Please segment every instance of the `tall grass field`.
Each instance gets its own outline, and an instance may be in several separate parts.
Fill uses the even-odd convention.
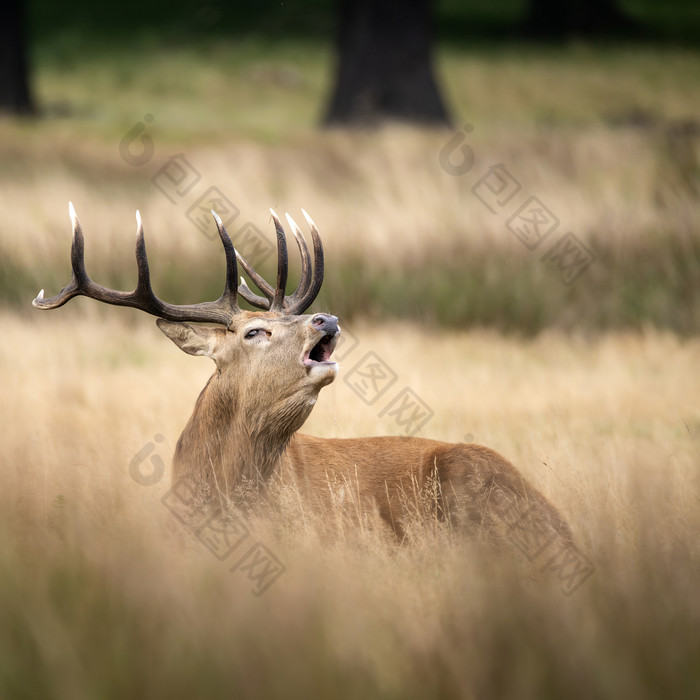
[[[265,43],[241,40],[178,45],[86,46],[79,61],[66,41],[37,47],[34,55],[40,119],[0,122],[0,387],[0,698],[173,698],[519,698],[695,698],[700,696],[700,193],[699,55],[693,48],[567,46],[438,51],[437,67],[456,120],[453,129],[426,132],[397,126],[370,132],[319,131],[316,127],[331,78],[331,47],[326,41]],[[126,290],[135,285],[135,209],[143,216],[155,292],[169,301],[186,304],[217,297],[224,284],[224,260],[207,207],[219,209],[237,246],[273,277],[271,206],[300,220],[302,206],[316,219],[326,250],[326,281],[313,310],[336,313],[345,335],[337,351],[341,374],[321,395],[302,432],[328,437],[414,434],[454,442],[478,442],[500,451],[561,510],[574,531],[581,555],[579,562],[554,562],[516,538],[495,548],[478,530],[457,533],[418,517],[401,542],[378,526],[371,513],[312,512],[291,489],[277,492],[274,507],[258,505],[231,530],[189,531],[174,513],[169,467],[175,444],[214,365],[179,352],[145,315],[79,298],[51,313],[31,309],[38,290],[54,295],[70,279],[68,200],[75,204],[85,236],[87,270],[95,281]],[[353,382],[353,371],[372,352],[397,378],[381,400],[368,404]],[[527,200],[545,207],[551,230],[539,242],[517,226]],[[420,419],[409,423],[388,406],[406,388],[420,404]],[[555,250],[568,240],[584,256],[572,266]],[[495,176],[508,181],[512,198],[493,197]],[[290,289],[299,272],[293,250]]]

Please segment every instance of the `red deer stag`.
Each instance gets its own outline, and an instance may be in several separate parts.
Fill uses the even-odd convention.
[[[433,515],[457,525],[470,524],[503,531],[524,517],[533,518],[564,543],[573,543],[570,529],[558,512],[505,458],[488,448],[472,444],[451,444],[423,438],[383,437],[348,439],[322,439],[297,433],[314,406],[320,389],[334,381],[339,367],[331,358],[340,333],[336,316],[323,313],[303,315],[320,291],[324,272],[324,255],[317,227],[304,211],[313,239],[313,260],[301,230],[287,214],[302,259],[301,278],[297,290],[286,296],[288,268],[285,232],[278,217],[272,212],[277,238],[277,281],[273,288],[237,253],[219,217],[213,212],[227,262],[224,292],[217,301],[175,306],[159,299],[152,290],[141,219],[137,211],[136,259],[139,279],[133,293],[108,289],[92,281],[85,270],[83,233],[71,204],[73,235],[71,254],[73,278],[55,297],[45,298],[42,290],[32,304],[39,309],[55,309],[79,294],[113,305],[130,306],[156,316],[158,328],[186,353],[211,357],[217,368],[201,393],[175,450],[172,473],[173,484],[186,477],[197,484],[204,499],[214,496],[230,498],[243,482],[264,486],[275,474],[293,477],[300,494],[321,505],[338,496],[345,483],[361,503],[375,509],[400,537],[404,531],[407,504],[415,507],[424,492],[431,491]],[[263,295],[256,295],[238,275],[238,262]],[[237,301],[239,297],[263,311],[242,310]],[[221,324],[222,328],[189,325],[186,321]]]

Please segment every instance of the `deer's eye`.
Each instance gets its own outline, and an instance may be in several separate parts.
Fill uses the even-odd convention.
[[[266,334],[269,337],[271,334],[267,331],[263,329],[252,329],[246,333],[244,337],[246,339],[251,339],[256,337],[260,337]]]

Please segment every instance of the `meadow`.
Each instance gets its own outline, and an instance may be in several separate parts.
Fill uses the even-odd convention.
[[[297,506],[289,493],[279,509],[252,519],[250,538],[222,561],[223,552],[185,530],[170,510],[169,463],[177,437],[212,367],[208,360],[185,356],[160,335],[150,318],[132,322],[66,309],[63,315],[26,319],[3,315],[2,381],[10,398],[2,404],[3,534],[0,585],[0,681],[4,697],[102,698],[121,697],[521,697],[694,697],[698,690],[699,475],[700,419],[698,412],[700,343],[659,332],[607,334],[594,341],[577,340],[554,331],[525,342],[485,331],[426,331],[414,325],[388,324],[354,329],[358,343],[341,364],[341,379],[323,391],[305,431],[325,437],[401,433],[402,427],[378,406],[367,406],[342,377],[369,347],[435,412],[419,433],[442,439],[486,443],[510,458],[568,517],[591,572],[580,574],[570,567],[547,572],[547,557],[528,559],[516,545],[496,552],[475,533],[453,533],[419,524],[402,544],[376,528],[326,520]],[[259,542],[286,568],[282,572],[235,568],[240,555]],[[165,472],[152,483],[153,459],[161,459]]]
[[[10,698],[234,697],[461,698],[691,698],[700,695],[700,544],[700,293],[700,249],[697,136],[699,56],[693,49],[575,46],[474,52],[446,48],[437,58],[457,120],[454,131],[421,132],[403,126],[356,134],[315,129],[329,79],[330,47],[291,42],[266,46],[242,41],[185,47],[106,47],[77,62],[60,43],[37,51],[37,88],[46,112],[40,120],[0,122],[0,323],[0,381],[6,388],[0,411],[0,696]],[[70,279],[68,200],[76,205],[85,233],[87,269],[95,280],[124,289],[134,286],[134,209],[142,211],[156,292],[174,302],[194,302],[219,295],[224,265],[214,229],[187,211],[212,186],[238,210],[229,227],[269,271],[270,206],[300,218],[302,206],[317,220],[326,248],[326,283],[315,309],[339,314],[347,338],[339,349],[340,377],[324,390],[303,432],[328,437],[403,434],[408,430],[386,406],[405,387],[421,400],[426,419],[409,428],[426,437],[487,444],[511,460],[569,519],[589,570],[585,578],[525,555],[516,541],[495,550],[478,533],[456,533],[417,521],[405,543],[389,537],[368,518],[354,527],[339,513],[320,517],[281,492],[276,508],[253,513],[245,542],[227,556],[183,528],[172,513],[169,471],[174,445],[214,365],[179,352],[144,315],[78,298],[59,311],[37,312],[29,304],[40,288],[53,295]],[[521,186],[518,197],[537,196],[561,222],[548,241],[531,251],[506,226],[514,208],[490,211],[473,191],[481,176],[502,163]],[[398,377],[385,399],[368,406],[353,387],[352,372],[367,352],[374,352]],[[596,256],[573,283],[543,252],[568,230]],[[446,170],[440,152],[467,122],[464,141],[475,153],[475,166],[461,175]],[[280,577],[262,582],[239,556],[252,544],[275,556]],[[177,158],[201,176],[184,195],[169,187],[162,170]],[[154,152],[140,150],[148,136]]]

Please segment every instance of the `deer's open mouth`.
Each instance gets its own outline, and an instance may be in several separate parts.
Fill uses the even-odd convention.
[[[303,357],[303,364],[308,367],[320,364],[336,364],[330,358],[337,343],[338,335],[337,333],[334,334],[326,334],[312,347],[306,351]]]

